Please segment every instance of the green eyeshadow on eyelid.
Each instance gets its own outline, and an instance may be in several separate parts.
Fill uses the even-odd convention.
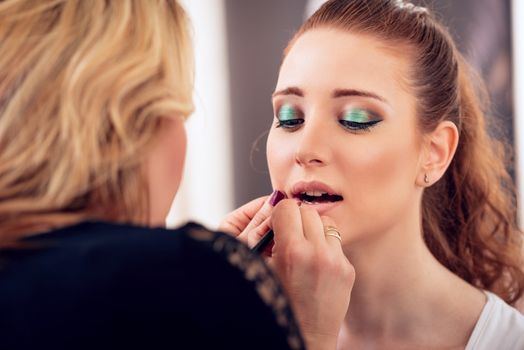
[[[296,117],[296,111],[294,107],[290,105],[285,105],[281,107],[278,113],[278,119],[281,120],[288,120],[295,119]]]
[[[370,120],[369,113],[364,110],[360,109],[353,109],[344,113],[344,120],[348,120],[348,121],[360,123],[369,122]]]

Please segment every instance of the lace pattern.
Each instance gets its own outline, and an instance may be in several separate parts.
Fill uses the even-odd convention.
[[[225,257],[230,264],[243,272],[245,278],[255,284],[256,291],[267,306],[268,305],[272,309],[278,324],[282,327],[287,330],[287,342],[291,349],[305,349],[297,325],[292,316],[291,308],[279,284],[261,257],[251,252],[247,246],[240,244],[230,237],[212,232],[200,227],[191,229],[188,234],[196,240],[209,242],[213,250]]]

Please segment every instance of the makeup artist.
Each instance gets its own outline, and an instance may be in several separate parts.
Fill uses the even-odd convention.
[[[209,231],[195,223],[172,230],[161,228],[180,181],[185,156],[186,140],[184,121],[192,112],[193,61],[186,14],[176,0],[127,1],[85,0],[8,0],[0,2],[0,348],[5,349],[84,349],[125,348],[268,349],[334,349],[339,325],[344,317],[354,277],[352,267],[343,254],[337,232],[334,223],[310,210],[298,210],[296,206],[282,205],[273,211],[279,234],[283,237],[273,261],[281,284],[259,256],[230,236]]]

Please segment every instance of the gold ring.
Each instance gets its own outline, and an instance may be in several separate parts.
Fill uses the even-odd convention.
[[[325,226],[324,229],[325,236],[331,236],[336,238],[342,243],[341,235],[340,234],[337,228],[333,226]]]

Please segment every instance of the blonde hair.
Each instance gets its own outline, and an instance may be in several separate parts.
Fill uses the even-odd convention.
[[[192,112],[193,59],[188,30],[188,18],[176,0],[135,0],[117,1],[95,0],[8,0],[0,2],[0,244],[37,231],[89,219],[96,219],[143,224],[147,223],[149,212],[148,196],[143,162],[165,117],[186,117]]]

